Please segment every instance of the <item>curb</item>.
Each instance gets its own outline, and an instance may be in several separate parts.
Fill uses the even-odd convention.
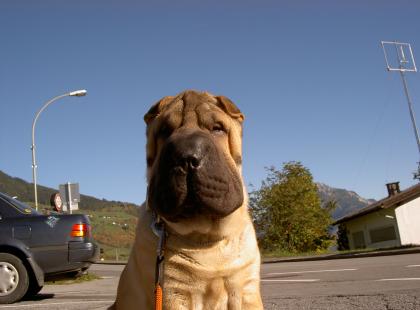
[[[126,265],[128,261],[100,261],[101,260],[97,261],[93,264],[104,265]]]
[[[266,258],[262,260],[263,265],[264,264],[290,262],[313,261],[326,260],[340,259],[361,258],[367,257],[386,256],[399,255],[420,253],[420,247],[411,248],[390,250],[381,250],[369,252],[350,253],[338,254],[330,254],[315,256],[284,258]]]

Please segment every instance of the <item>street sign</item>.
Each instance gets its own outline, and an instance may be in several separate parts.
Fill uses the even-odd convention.
[[[67,183],[65,184],[60,184],[59,188],[60,190],[60,194],[64,202],[63,211],[65,211],[71,213],[72,210],[78,210],[78,202],[80,202],[79,184],[77,183]]]

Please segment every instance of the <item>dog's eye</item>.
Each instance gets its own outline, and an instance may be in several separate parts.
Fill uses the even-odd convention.
[[[218,123],[214,123],[216,124],[213,124],[212,128],[212,132],[217,134],[221,134],[226,133],[226,131],[222,124]]]
[[[162,126],[159,130],[159,135],[161,138],[165,138],[169,137],[172,133],[173,129],[168,126]]]

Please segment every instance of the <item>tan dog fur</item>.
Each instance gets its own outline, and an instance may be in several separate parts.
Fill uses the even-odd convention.
[[[236,309],[253,310],[263,309],[260,293],[260,256],[252,223],[247,208],[248,199],[242,182],[244,197],[243,205],[227,216],[219,219],[210,219],[205,216],[174,222],[165,221],[168,233],[165,253],[163,310],[195,309],[199,310]],[[147,129],[148,182],[155,171],[156,159],[164,142],[158,136],[158,132],[163,122],[175,131],[182,127],[195,128],[206,128],[206,122],[212,122],[210,115],[216,115],[218,120],[228,129],[225,137],[217,137],[216,141],[229,165],[241,176],[241,143],[243,114],[225,97],[216,97],[207,93],[198,93],[190,90],[174,97],[165,97],[154,106],[145,117]],[[115,306],[116,310],[154,309],[154,284],[157,238],[151,230],[152,216],[151,208],[144,204],[140,209],[139,218],[135,240],[129,260],[120,278]],[[189,95],[196,96],[201,103],[188,111],[182,98]]]

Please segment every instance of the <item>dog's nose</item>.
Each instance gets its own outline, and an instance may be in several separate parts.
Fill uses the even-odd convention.
[[[188,154],[182,158],[181,163],[182,166],[187,169],[194,170],[199,169],[201,165],[201,158],[196,154]]]
[[[198,132],[188,133],[179,134],[174,137],[170,144],[173,151],[172,153],[172,157],[175,161],[175,165],[181,168],[185,172],[191,171],[191,172],[199,170],[203,165],[203,163],[211,148],[209,138],[201,133]]]

